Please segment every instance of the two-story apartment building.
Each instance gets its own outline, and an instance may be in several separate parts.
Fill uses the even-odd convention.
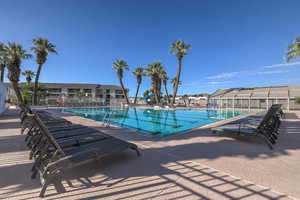
[[[118,104],[126,102],[121,86],[112,85],[92,84],[70,83],[41,83],[44,89],[46,94],[44,98],[39,101],[43,104],[54,105],[59,101],[63,100],[65,102],[99,102],[105,105],[111,105]],[[13,95],[13,91],[10,84],[6,84],[8,87],[8,91],[9,95]],[[19,83],[21,89],[26,83]],[[128,88],[127,91],[128,93]]]

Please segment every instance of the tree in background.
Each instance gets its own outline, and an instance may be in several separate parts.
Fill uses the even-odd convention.
[[[4,75],[7,59],[5,55],[6,55],[5,52],[5,46],[4,44],[0,42],[0,82],[4,82]]]
[[[147,76],[150,77],[151,81],[152,87],[154,91],[156,102],[158,104],[160,103],[161,93],[161,84],[162,80],[161,78],[161,74],[165,71],[162,64],[159,62],[156,62],[149,64],[147,68],[146,67]]]
[[[34,86],[34,84],[30,83],[28,83],[23,86],[25,87],[22,87],[21,91],[22,97],[24,101],[24,103],[29,104],[33,103],[32,102]],[[47,94],[45,88],[42,84],[38,84],[38,92],[37,94],[38,100],[39,103],[40,99],[45,98]]]
[[[131,73],[136,77],[137,83],[137,88],[134,101],[134,104],[136,104],[138,94],[140,86],[142,82],[142,77],[145,76],[145,69],[141,67],[137,67],[134,72]]]
[[[34,72],[30,70],[25,70],[27,71],[22,72],[22,75],[24,75],[26,79],[27,84],[30,84],[32,80],[35,75],[35,73]]]
[[[175,77],[170,80],[170,81],[173,87],[173,90],[176,86],[176,77]],[[178,85],[181,85],[182,84],[181,80]],[[171,95],[170,94],[170,96],[171,96]]]
[[[178,68],[174,85],[174,89],[173,96],[172,104],[176,103],[175,102],[175,100],[177,93],[178,87],[180,82],[180,78],[182,66],[182,59],[187,53],[190,48],[191,50],[191,45],[187,44],[183,41],[182,40],[178,40],[173,43],[172,43],[170,52],[173,54],[175,54],[178,60]]]
[[[288,62],[292,59],[300,58],[300,36],[296,38],[294,42],[295,43],[290,44],[288,47],[288,52],[286,53],[286,57]]]
[[[296,104],[300,104],[300,97],[295,97],[295,102]]]
[[[31,55],[26,53],[26,50],[23,49],[21,45],[14,43],[8,43],[8,44],[4,49],[6,59],[7,67],[9,71],[8,76],[8,78],[11,82],[12,86],[14,90],[19,104],[24,102],[23,101],[23,100],[18,84],[20,76],[21,70],[20,68],[23,60],[31,58]]]
[[[37,73],[36,74],[34,88],[33,105],[35,105],[37,104],[37,100],[38,84],[43,64],[47,61],[47,58],[49,53],[53,53],[57,54],[56,47],[46,39],[42,38],[37,38],[32,40],[33,46],[31,49],[35,54],[36,56],[36,61],[38,65]]]
[[[167,83],[169,79],[169,78],[166,71],[163,71],[161,74],[161,78],[165,89],[167,101],[169,105],[170,103],[170,99],[167,87]]]
[[[118,78],[123,91],[124,95],[126,99],[127,104],[129,105],[130,103],[127,95],[127,91],[125,89],[123,82],[123,74],[124,70],[128,70],[129,69],[128,67],[128,63],[127,65],[126,61],[117,59],[116,60],[113,64],[112,69],[114,69],[117,73]]]
[[[300,58],[300,36],[295,39],[294,43],[290,44],[288,47],[288,52],[286,54],[286,58],[288,62],[293,59]],[[300,104],[300,97],[296,97],[295,100],[295,102],[296,104]]]

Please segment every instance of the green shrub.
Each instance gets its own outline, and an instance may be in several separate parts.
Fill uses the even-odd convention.
[[[296,104],[300,104],[300,97],[295,97],[295,102]]]

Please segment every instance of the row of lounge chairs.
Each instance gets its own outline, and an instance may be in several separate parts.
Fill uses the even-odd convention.
[[[54,116],[45,111],[32,111],[29,106],[22,104],[24,105],[20,105],[21,111],[20,118],[21,116],[22,133],[26,133],[25,141],[30,151],[30,159],[35,160],[32,169],[32,178],[35,178],[37,174],[39,174],[42,186],[40,197],[44,196],[47,186],[58,176],[66,170],[92,161],[97,160],[109,155],[129,149],[136,151],[137,155],[140,155],[138,148],[135,144],[124,141],[106,134],[97,130],[82,125],[74,124],[62,118]]]
[[[261,112],[255,115],[254,115],[220,126],[210,129],[214,132],[223,132],[240,135],[249,136],[254,136],[263,139],[270,148],[273,149],[273,145],[275,145],[278,138],[281,121],[280,119],[282,118],[284,114],[282,111],[280,104],[274,104],[269,108],[267,112]]]

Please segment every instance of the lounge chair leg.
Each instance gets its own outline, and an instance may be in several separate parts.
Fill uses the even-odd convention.
[[[271,150],[273,150],[273,148],[272,144],[265,136],[261,135],[261,137],[266,143]]]
[[[52,175],[50,176],[46,179],[45,180],[42,186],[42,187],[41,191],[39,195],[40,197],[44,197],[44,195],[48,186],[53,178],[55,176]]]
[[[45,183],[42,187],[41,191],[39,195],[40,197],[44,197],[44,195],[48,185],[47,185],[46,181]]]
[[[31,169],[32,173],[36,168],[36,165],[35,167],[36,163],[34,163]]]
[[[137,156],[140,156],[141,155],[137,147],[131,147],[131,149],[135,150],[137,154]]]
[[[31,179],[35,179],[37,174],[37,169],[35,169],[34,168],[33,173],[31,177]]]

